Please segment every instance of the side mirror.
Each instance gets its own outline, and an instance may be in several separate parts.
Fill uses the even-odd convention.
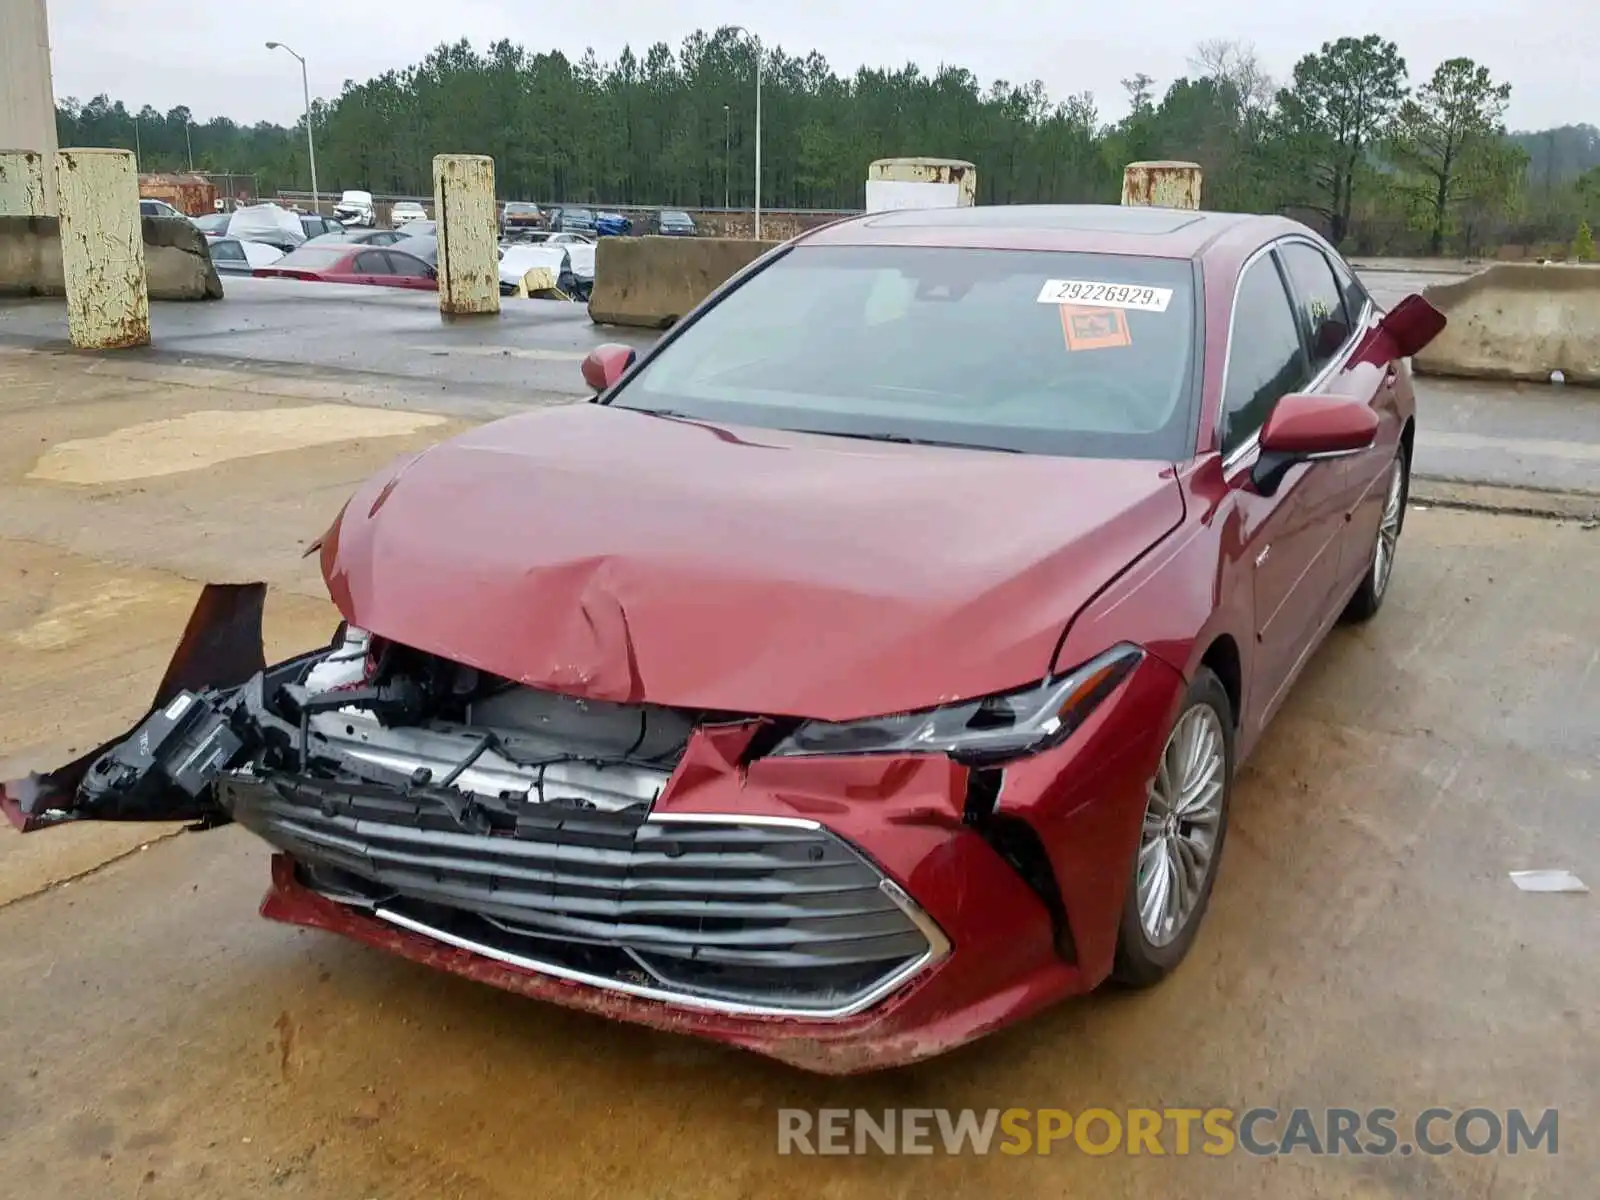
[[[1342,457],[1363,452],[1372,446],[1378,430],[1378,414],[1368,405],[1351,399],[1290,393],[1280,398],[1269,415],[1259,437],[1260,452],[1251,477],[1259,493],[1268,497],[1277,491],[1289,469],[1300,463]]]
[[[614,343],[607,343],[596,347],[588,353],[582,362],[581,368],[584,381],[597,395],[609,389],[617,383],[635,361],[636,351],[632,347]]]
[[[1397,350],[1396,357],[1411,357],[1426,347],[1446,326],[1447,318],[1420,294],[1410,294],[1385,315],[1379,324],[1395,343]]]

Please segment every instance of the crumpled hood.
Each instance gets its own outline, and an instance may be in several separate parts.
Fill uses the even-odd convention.
[[[323,543],[322,566],[332,598],[346,619],[381,636],[535,686],[591,698],[840,720],[920,708],[1020,686],[1044,677],[1063,629],[1083,604],[1129,562],[1180,523],[1183,503],[1170,464],[1063,458],[889,444],[683,421],[589,403],[535,412],[483,426],[404,461],[361,487]]]

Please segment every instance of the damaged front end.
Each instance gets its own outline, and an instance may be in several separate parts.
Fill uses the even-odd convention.
[[[137,727],[57,772],[3,785],[0,807],[23,830],[78,820],[188,820],[205,827],[236,821],[280,850],[294,886],[376,922],[530,972],[702,1010],[743,1015],[836,1018],[864,1010],[949,952],[942,932],[871,859],[813,820],[662,811],[658,805],[696,736],[760,721],[733,714],[583,699],[533,688],[344,626],[329,647],[268,667],[261,650],[262,585],[208,586],[147,716]]]

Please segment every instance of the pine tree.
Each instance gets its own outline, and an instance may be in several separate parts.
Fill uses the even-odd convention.
[[[1571,245],[1571,257],[1578,262],[1593,262],[1596,258],[1596,246],[1591,229],[1587,221],[1582,221]]]

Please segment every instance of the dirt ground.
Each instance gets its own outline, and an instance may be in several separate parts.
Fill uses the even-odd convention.
[[[1600,532],[1581,523],[1425,508],[1411,511],[1388,605],[1373,625],[1334,634],[1243,774],[1214,905],[1190,961],[1158,990],[1077,1000],[936,1062],[862,1079],[817,1079],[745,1054],[584,1017],[449,978],[320,933],[267,924],[254,911],[266,881],[267,849],[237,827],[193,835],[166,827],[64,827],[0,843],[0,1192],[29,1197],[227,1198],[768,1197],[1077,1196],[1114,1197],[1589,1197],[1600,1174],[1600,970],[1596,895],[1522,894],[1508,871],[1563,866],[1600,888]],[[302,551],[356,482],[388,458],[457,428],[392,420],[187,417],[312,407],[330,401],[293,383],[182,374],[104,375],[87,359],[0,355],[0,774],[49,765],[139,715],[203,578],[269,579],[269,652],[284,653],[325,639],[335,618]],[[1107,1107],[1394,1107],[1406,1119],[1431,1106],[1560,1109],[1559,1154],[1291,1158],[1055,1155],[801,1158],[776,1153],[780,1107]]]

